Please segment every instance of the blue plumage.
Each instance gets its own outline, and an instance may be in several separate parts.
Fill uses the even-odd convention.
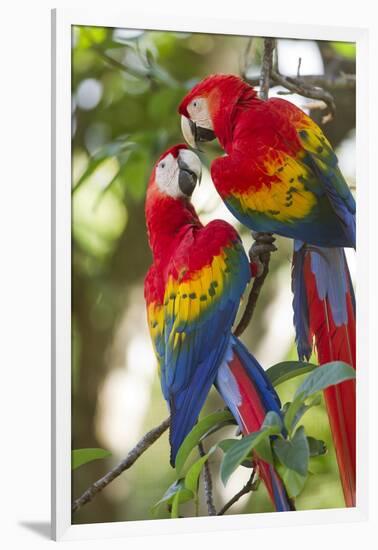
[[[248,259],[239,240],[225,247],[226,252],[222,263],[222,285],[211,293],[211,298],[206,298],[196,317],[189,322],[185,313],[187,305],[184,301],[189,299],[198,300],[199,296],[191,298],[179,290],[170,309],[171,313],[165,315],[164,338],[164,352],[160,361],[162,391],[170,409],[171,417],[170,435],[171,451],[171,462],[174,466],[177,453],[184,439],[196,422],[207,395],[214,381],[220,364],[229,344],[232,325],[236,316],[241,296],[251,276]],[[194,281],[201,281],[201,270],[197,274],[193,274]],[[201,286],[204,293],[206,285],[204,281]],[[188,253],[195,254],[195,248]]]

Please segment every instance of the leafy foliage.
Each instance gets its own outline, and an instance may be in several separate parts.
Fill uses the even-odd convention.
[[[317,368],[317,365],[311,363],[296,361],[286,361],[277,364],[267,369],[266,374],[270,380],[273,386],[277,386],[282,383],[298,376],[312,371]]]
[[[172,517],[178,517],[180,504],[192,500],[196,501],[198,497],[198,481],[203,467],[210,455],[220,448],[224,453],[220,469],[221,481],[226,484],[231,476],[239,466],[252,467],[256,458],[274,465],[281,477],[290,498],[295,498],[302,492],[309,474],[310,458],[322,456],[326,453],[326,447],[324,442],[306,434],[304,425],[297,426],[301,418],[310,408],[320,405],[321,401],[319,393],[328,387],[355,378],[355,370],[344,362],[331,362],[320,367],[295,361],[278,364],[268,369],[269,376],[273,384],[308,373],[308,375],[295,391],[292,402],[285,404],[280,415],[273,411],[268,411],[260,430],[238,439],[225,439],[212,446],[207,454],[198,458],[188,469],[184,476],[175,481],[155,506],[166,504],[170,506]],[[176,470],[181,476],[188,458],[193,449],[210,434],[234,421],[229,411],[221,411],[207,416],[200,420],[184,440],[177,456]]]
[[[235,423],[234,419],[231,413],[227,410],[214,413],[204,418],[196,424],[196,425],[187,436],[183,442],[178,452],[176,459],[176,469],[179,474],[182,470],[184,465],[191,452],[199,443],[203,438],[217,430],[231,423]]]

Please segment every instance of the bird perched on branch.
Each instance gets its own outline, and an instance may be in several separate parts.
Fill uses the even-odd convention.
[[[211,174],[215,187],[228,208],[240,222],[255,232],[275,233],[295,240],[292,275],[293,300],[297,347],[300,359],[309,359],[314,338],[320,364],[335,360],[342,360],[355,367],[355,306],[353,289],[343,247],[356,248],[355,202],[339,168],[337,158],[330,144],[317,124],[301,110],[286,100],[275,98],[264,101],[258,98],[255,90],[241,79],[232,75],[213,75],[203,80],[188,93],[179,106],[184,137],[191,146],[217,138],[226,155],[212,162]],[[347,506],[355,506],[356,470],[355,380],[324,391],[338,460],[340,474]],[[259,245],[269,252],[275,249],[271,242]]]
[[[201,164],[199,158],[184,145],[177,145],[164,153],[153,168],[148,187],[145,210],[149,241],[154,259],[145,280],[145,295],[149,328],[158,362],[162,391],[170,409],[171,419],[170,432],[171,464],[174,465],[179,447],[196,422],[212,384],[216,386],[245,434],[259,430],[268,411],[272,410],[280,414],[280,402],[263,369],[231,331],[243,292],[251,277],[249,261],[237,232],[227,222],[216,220],[203,227],[190,201],[192,193],[201,176]],[[266,486],[277,511],[292,510],[293,506],[289,500],[282,482],[273,467],[256,456],[256,466]]]

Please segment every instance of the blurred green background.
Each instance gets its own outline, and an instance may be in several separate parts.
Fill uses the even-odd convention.
[[[72,27],[72,169],[73,203],[72,276],[73,285],[72,306],[72,448],[101,447],[110,451],[113,456],[78,468],[73,474],[72,489],[74,499],[125,456],[143,434],[167,416],[167,408],[160,391],[155,360],[148,334],[143,296],[143,280],[151,261],[145,230],[144,199],[147,182],[154,162],[168,146],[182,142],[177,106],[184,94],[201,78],[215,72],[242,74],[252,78],[259,74],[263,39],[244,37],[86,27]],[[73,523],[83,523],[151,519],[151,508],[175,479],[175,473],[169,465],[168,437],[165,433],[134,465],[91,502],[73,515]],[[272,257],[270,274],[263,289],[253,321],[242,339],[265,367],[288,358],[296,359],[292,323],[290,280],[291,241],[278,238],[278,251]],[[355,46],[351,44],[278,39],[278,66],[282,74],[295,76],[301,57],[301,74],[336,76],[343,72],[355,74]],[[326,441],[329,451],[326,456],[311,459],[311,475],[297,503],[297,509],[343,507],[343,499],[324,405],[309,411],[304,422],[308,434]],[[323,128],[339,156],[341,167],[350,186],[355,190],[355,91],[351,88],[333,90],[338,115]],[[208,144],[202,157],[205,166],[203,184],[195,192],[193,201],[204,222],[219,216],[233,223],[242,235],[246,247],[250,247],[250,236],[225,209],[213,188],[207,169],[212,158],[221,152],[215,144]],[[215,504],[219,509],[249,478],[249,469],[239,468],[225,489],[217,478],[221,453],[210,458],[214,481]],[[259,490],[241,499],[228,513],[266,512],[273,509],[261,484]],[[301,380],[297,378],[278,387],[282,402],[288,401]],[[224,406],[213,390],[207,401],[203,414]],[[308,111],[314,106],[312,100],[289,94],[287,98]],[[181,507],[185,516],[194,515],[193,504]],[[313,108],[310,113],[319,123],[324,112]],[[355,257],[348,253],[353,278]],[[162,508],[156,517],[169,517]],[[277,95],[281,89],[273,88],[269,95]],[[202,503],[199,514],[208,514]],[[227,428],[220,435],[227,437]]]

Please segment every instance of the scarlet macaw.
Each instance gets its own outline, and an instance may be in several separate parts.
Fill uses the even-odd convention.
[[[226,205],[239,221],[254,231],[274,233],[294,239],[294,249],[292,278],[294,321],[299,358],[308,360],[312,351],[312,341],[314,337],[320,364],[335,360],[342,360],[355,367],[355,306],[353,289],[343,247],[355,247],[356,240],[355,219],[355,202],[339,168],[337,158],[330,144],[317,124],[301,110],[286,100],[274,98],[264,101],[258,98],[255,90],[241,79],[232,75],[213,75],[203,80],[188,93],[179,106],[184,137],[191,146],[217,138],[226,155],[212,162],[211,175],[215,186]],[[355,380],[325,390],[325,395],[345,499],[347,506],[355,506],[356,434],[355,417],[356,413]]]
[[[272,410],[280,414],[280,402],[263,369],[231,331],[243,292],[251,276],[249,262],[237,232],[227,222],[216,220],[203,227],[190,201],[190,197],[201,174],[200,159],[184,145],[177,145],[164,153],[153,168],[148,187],[145,208],[148,236],[154,260],[145,278],[145,295],[149,328],[158,362],[162,391],[171,413],[170,437],[171,453],[171,464],[174,465],[179,447],[196,422],[213,382],[245,434],[259,430],[267,412]],[[256,464],[277,511],[292,510],[293,506],[288,498],[281,479],[270,464],[257,459]]]

